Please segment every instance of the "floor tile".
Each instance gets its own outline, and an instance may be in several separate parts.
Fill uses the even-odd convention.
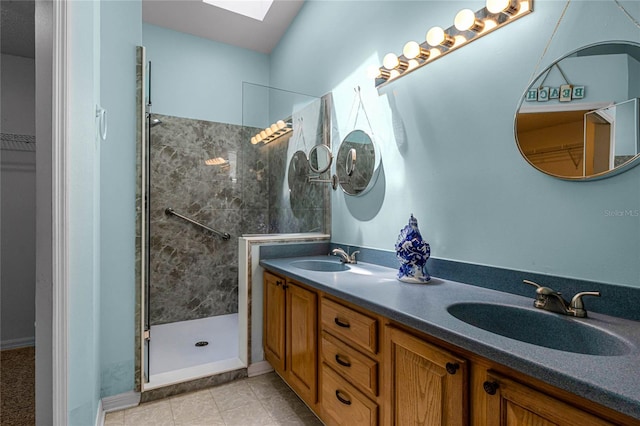
[[[241,406],[243,406],[256,401],[256,396],[249,386],[246,380],[241,380],[235,382],[211,388],[210,391],[217,406],[221,412]]]
[[[124,411],[122,411],[124,410],[106,413],[105,418],[104,426],[124,426]]]
[[[263,399],[271,397],[276,394],[280,395],[292,392],[290,389],[276,373],[269,373],[262,375],[253,377],[246,379],[248,384],[258,399]]]
[[[207,389],[202,391],[194,392],[170,398],[169,400],[175,423],[186,424],[190,421],[207,418],[221,418],[219,411],[210,392]]]
[[[259,401],[254,401],[228,410],[222,411],[222,415],[225,422],[226,426],[273,426],[277,424],[267,412]]]
[[[162,400],[143,404],[133,408],[128,409],[124,411],[124,426],[172,426],[174,425],[172,412],[169,400]]]

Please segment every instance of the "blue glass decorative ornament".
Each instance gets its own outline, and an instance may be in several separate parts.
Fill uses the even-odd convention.
[[[430,276],[426,268],[426,262],[430,255],[430,245],[424,241],[419,231],[417,221],[412,213],[408,223],[401,231],[395,245],[396,255],[401,264],[397,276],[398,280],[411,283],[425,283],[430,281]]]

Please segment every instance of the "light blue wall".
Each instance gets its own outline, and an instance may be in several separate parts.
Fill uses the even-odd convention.
[[[134,389],[135,359],[134,335],[135,331],[135,237],[136,127],[136,46],[142,44],[141,1],[102,0],[100,9],[101,15],[100,86],[101,104],[108,112],[108,133],[106,142],[101,143],[100,159],[101,247],[100,269],[101,285],[100,301],[101,375],[101,397],[107,397]]]
[[[68,424],[82,426],[95,424],[100,395],[100,352],[99,347],[100,299],[100,146],[96,137],[95,118],[95,106],[100,103],[99,90],[100,73],[99,66],[100,17],[99,2],[72,1],[68,5],[68,21],[70,38],[69,55],[69,79],[71,83],[69,91],[68,180],[69,244],[68,331]]]
[[[147,57],[152,63],[151,94],[152,112],[169,115],[241,125],[242,121],[242,81],[267,85],[269,80],[269,59],[268,55],[147,24],[143,24],[143,43],[147,50]]]
[[[450,26],[457,11],[465,7],[477,10],[484,6],[482,1],[364,1],[340,2],[308,0],[271,57],[270,85],[316,95],[333,92],[338,133],[333,146],[355,125],[347,121],[356,86],[361,86],[364,103],[382,156],[383,171],[374,190],[360,198],[346,197],[340,190],[332,194],[332,241],[392,251],[400,229],[414,213],[435,257],[604,282],[640,288],[640,216],[640,166],[612,178],[591,182],[570,182],[554,179],[535,170],[521,157],[514,141],[513,118],[522,94],[536,74],[565,53],[596,41],[624,39],[640,42],[640,30],[613,1],[572,1],[565,12],[566,1],[535,1],[535,12],[377,91],[365,74],[369,65],[380,65],[386,52],[399,53],[407,40],[422,38],[430,25]],[[640,18],[640,2],[620,2],[638,22]],[[366,122],[359,122],[357,127],[366,128]],[[611,213],[628,211],[630,215]]]

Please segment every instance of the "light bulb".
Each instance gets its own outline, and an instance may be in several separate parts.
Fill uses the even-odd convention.
[[[256,136],[255,136],[251,138],[251,144],[255,145],[256,144],[259,142],[256,138]]]
[[[276,125],[275,123],[271,125],[270,128],[272,132],[277,132],[279,130],[277,124]]]
[[[453,46],[454,42],[453,38],[445,33],[445,31],[440,27],[433,27],[426,33],[426,40],[429,45],[433,47],[438,47],[436,46],[442,45],[448,47]]]
[[[265,131],[264,130],[259,133],[259,134],[262,140],[263,139],[267,138],[267,135]]]
[[[403,51],[403,55],[408,59],[420,58],[421,59],[427,59],[429,55],[428,51],[420,46],[421,45],[414,41],[410,41],[405,44]]]
[[[500,13],[504,13],[510,15],[515,14],[518,10],[518,2],[511,0],[486,0],[486,7],[489,12],[495,14]]]
[[[389,79],[393,79],[398,77],[400,76],[400,72],[396,69],[392,69],[390,73]]]
[[[399,63],[399,60],[397,56],[393,53],[388,53],[383,59],[383,66],[388,69],[391,70],[397,67]]]
[[[285,122],[283,120],[279,120],[279,122],[278,120],[276,124],[278,128],[279,130],[280,128],[280,130],[285,128],[286,126]]]
[[[265,127],[265,132],[267,136],[271,136],[273,134],[273,130],[272,132],[271,127],[267,127],[266,129]]]
[[[260,142],[260,140],[261,142],[263,138],[262,137],[260,134],[257,134],[255,137],[256,143]]]
[[[478,32],[482,30],[484,26],[483,22],[475,18],[475,13],[470,9],[463,9],[458,12],[455,17],[454,22],[454,26],[460,31],[466,31],[470,30],[476,32]]]

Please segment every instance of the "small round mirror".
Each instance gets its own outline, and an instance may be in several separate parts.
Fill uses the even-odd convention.
[[[572,52],[556,61],[538,75],[524,93],[515,118],[516,143],[523,157],[534,167],[544,173],[558,178],[570,180],[592,180],[611,176],[633,167],[640,162],[640,87],[637,83],[638,70],[640,66],[640,44],[623,41],[613,41],[590,45]]]
[[[289,163],[288,176],[287,174],[289,188],[292,190],[295,188],[306,185],[308,174],[309,164],[306,156],[304,152],[299,150],[294,153]]]
[[[313,172],[318,173],[323,173],[329,169],[331,165],[333,156],[328,146],[323,144],[313,146],[309,152],[308,160],[309,167]]]
[[[336,173],[341,187],[344,192],[349,195],[362,195],[372,188],[376,180],[380,159],[372,139],[367,133],[361,130],[354,130],[347,135],[343,140],[338,151],[336,163]]]

